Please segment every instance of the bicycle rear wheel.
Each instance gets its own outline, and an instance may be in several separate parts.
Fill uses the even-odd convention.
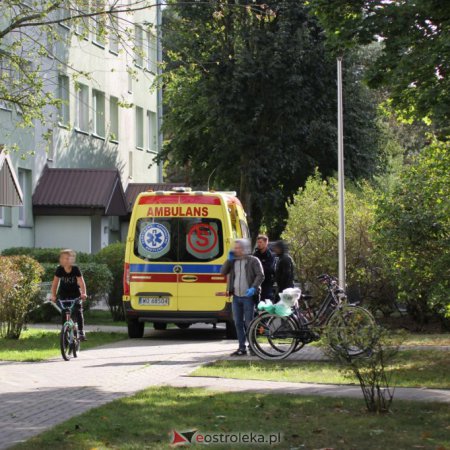
[[[79,333],[77,329],[75,329],[73,334],[72,345],[72,353],[74,358],[77,358],[78,354],[80,350],[80,346]]]
[[[285,317],[268,314],[261,314],[252,321],[249,327],[248,334],[249,345],[255,354],[262,359],[271,360],[276,360],[283,359],[290,355],[294,350],[297,344],[297,338],[295,334],[298,328],[294,319],[290,317]]]
[[[335,311],[329,319],[327,323],[327,339],[330,345],[335,351],[344,352],[350,357],[355,357],[363,355],[370,351],[373,343],[371,339],[373,327],[375,326],[375,321],[371,313],[364,308],[352,305],[346,305]]]
[[[60,335],[60,346],[61,354],[64,360],[69,361],[70,359],[70,354],[72,351],[72,342],[71,334],[72,332],[69,326],[70,325],[64,324],[61,330]]]

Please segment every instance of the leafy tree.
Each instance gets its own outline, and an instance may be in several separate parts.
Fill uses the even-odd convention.
[[[285,203],[318,165],[324,175],[331,175],[336,169],[336,83],[335,62],[325,51],[323,32],[310,12],[307,3],[293,0],[278,0],[267,3],[257,2],[232,3],[222,2],[206,2],[196,5],[189,5],[173,0],[165,11],[163,21],[163,42],[166,52],[164,82],[165,115],[164,126],[166,141],[162,156],[172,166],[185,169],[194,185],[205,187],[209,178],[213,187],[237,189],[249,214],[251,231],[255,234],[264,220],[273,236],[281,233],[286,215]],[[354,177],[373,174],[379,163],[378,133],[375,104],[369,93],[359,81],[361,68],[355,55],[346,73],[346,150],[348,175]]]
[[[449,74],[450,58],[449,33],[450,21],[450,3],[445,1],[431,0],[401,1],[371,0],[313,0],[312,4],[327,33],[330,45],[340,51],[349,46],[381,42],[381,50],[367,74],[367,79],[371,87],[388,87],[391,104],[404,119],[430,119],[441,138],[449,135],[450,109],[448,98],[450,94]]]
[[[398,286],[399,294],[407,303],[409,311],[422,324],[431,312],[435,312],[441,317],[450,317],[450,304],[448,296],[450,285],[450,186],[448,180],[448,168],[450,164],[450,145],[446,143],[434,143],[413,159],[410,165],[404,167],[398,181],[390,191],[380,193],[375,214],[374,238]]]
[[[134,31],[130,17],[133,12],[143,10],[155,6],[154,2],[147,0],[114,1],[100,0],[3,0],[0,4],[0,102],[16,108],[20,114],[19,125],[23,127],[33,126],[35,120],[47,122],[50,118],[46,111],[47,106],[58,107],[62,104],[54,89],[54,81],[45,76],[49,68],[42,62],[48,57],[57,66],[71,70],[75,79],[80,75],[89,78],[90,74],[71,66],[71,61],[57,50],[63,45],[70,45],[73,39],[84,40],[90,33],[94,33],[100,41],[112,36],[119,43],[120,52],[130,53],[130,63],[127,69],[132,76],[136,76],[132,60],[143,50],[135,48]],[[149,32],[154,32],[153,24],[147,22],[141,25]]]
[[[112,274],[112,282],[109,287],[108,292],[108,306],[114,320],[125,320],[122,300],[123,292],[123,272],[125,252],[125,244],[120,242],[116,242],[105,247],[96,254],[95,259],[100,263],[106,265],[109,270]]]
[[[296,264],[298,278],[303,282],[313,283],[318,288],[316,277],[322,273],[337,274],[338,270],[338,219],[337,208],[338,196],[336,179],[332,178],[327,181],[322,180],[320,175],[317,171],[314,176],[309,178],[304,186],[294,197],[293,201],[288,207],[288,218],[285,231],[282,236],[288,241]],[[374,209],[373,204],[374,192],[367,183],[359,189],[348,185],[345,193],[346,225],[346,263],[347,281],[350,295],[359,297],[374,309],[379,309],[386,313],[391,312],[396,293],[389,278],[383,268],[382,259],[374,249],[373,238],[370,231],[374,221]]]

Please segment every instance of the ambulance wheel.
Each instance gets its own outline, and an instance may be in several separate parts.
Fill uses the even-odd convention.
[[[234,321],[227,321],[226,324],[226,338],[229,339],[237,339],[237,334]]]
[[[128,328],[128,334],[129,338],[133,339],[138,338],[142,338],[144,334],[145,323],[144,322],[140,322],[137,320],[131,320],[127,322]]]
[[[176,323],[176,326],[181,329],[187,329],[192,325],[189,323]]]
[[[167,323],[159,322],[155,322],[153,323],[154,329],[159,331],[162,330],[166,330],[167,328]]]

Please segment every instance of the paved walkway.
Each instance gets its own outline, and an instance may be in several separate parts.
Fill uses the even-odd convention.
[[[362,398],[361,387],[354,385],[338,385],[307,383],[282,382],[254,380],[242,380],[227,378],[205,377],[189,377],[183,376],[174,379],[167,383],[172,386],[179,387],[192,387],[208,389],[213,391],[248,392],[274,394],[305,395],[322,395],[334,397],[345,397]],[[395,388],[395,400],[432,401],[450,403],[450,390],[438,389]]]
[[[155,385],[194,386],[219,390],[361,397],[359,387],[294,383],[262,382],[258,381],[187,377],[189,373],[202,364],[225,358],[237,347],[235,342],[222,340],[223,333],[210,327],[188,331],[172,330],[165,332],[151,332],[150,337],[140,340],[127,340],[83,352],[78,359],[65,362],[58,358],[36,363],[0,362],[0,450],[40,433],[44,430],[87,410],[121,397],[127,396],[147,387]],[[419,400],[450,401],[450,391],[397,388],[395,397]],[[319,360],[325,357],[319,348],[308,346],[294,356],[295,360]],[[111,331],[117,330],[101,326],[100,330]]]
[[[79,358],[66,362],[58,358],[43,362],[31,363],[0,362],[0,448],[2,449],[40,433],[44,430],[87,410],[118,398],[130,395],[149,386],[169,383],[178,377],[187,374],[199,365],[219,358],[233,350],[236,344],[225,341],[206,339],[200,340],[175,340],[160,339],[126,340],[103,347],[82,352]]]

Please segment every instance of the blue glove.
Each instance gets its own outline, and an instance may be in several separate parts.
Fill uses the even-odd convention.
[[[228,259],[229,261],[233,261],[234,259],[234,253],[231,249],[228,254]]]
[[[246,293],[246,297],[253,297],[255,295],[256,291],[257,290],[253,287],[252,287],[248,289],[247,289]]]

